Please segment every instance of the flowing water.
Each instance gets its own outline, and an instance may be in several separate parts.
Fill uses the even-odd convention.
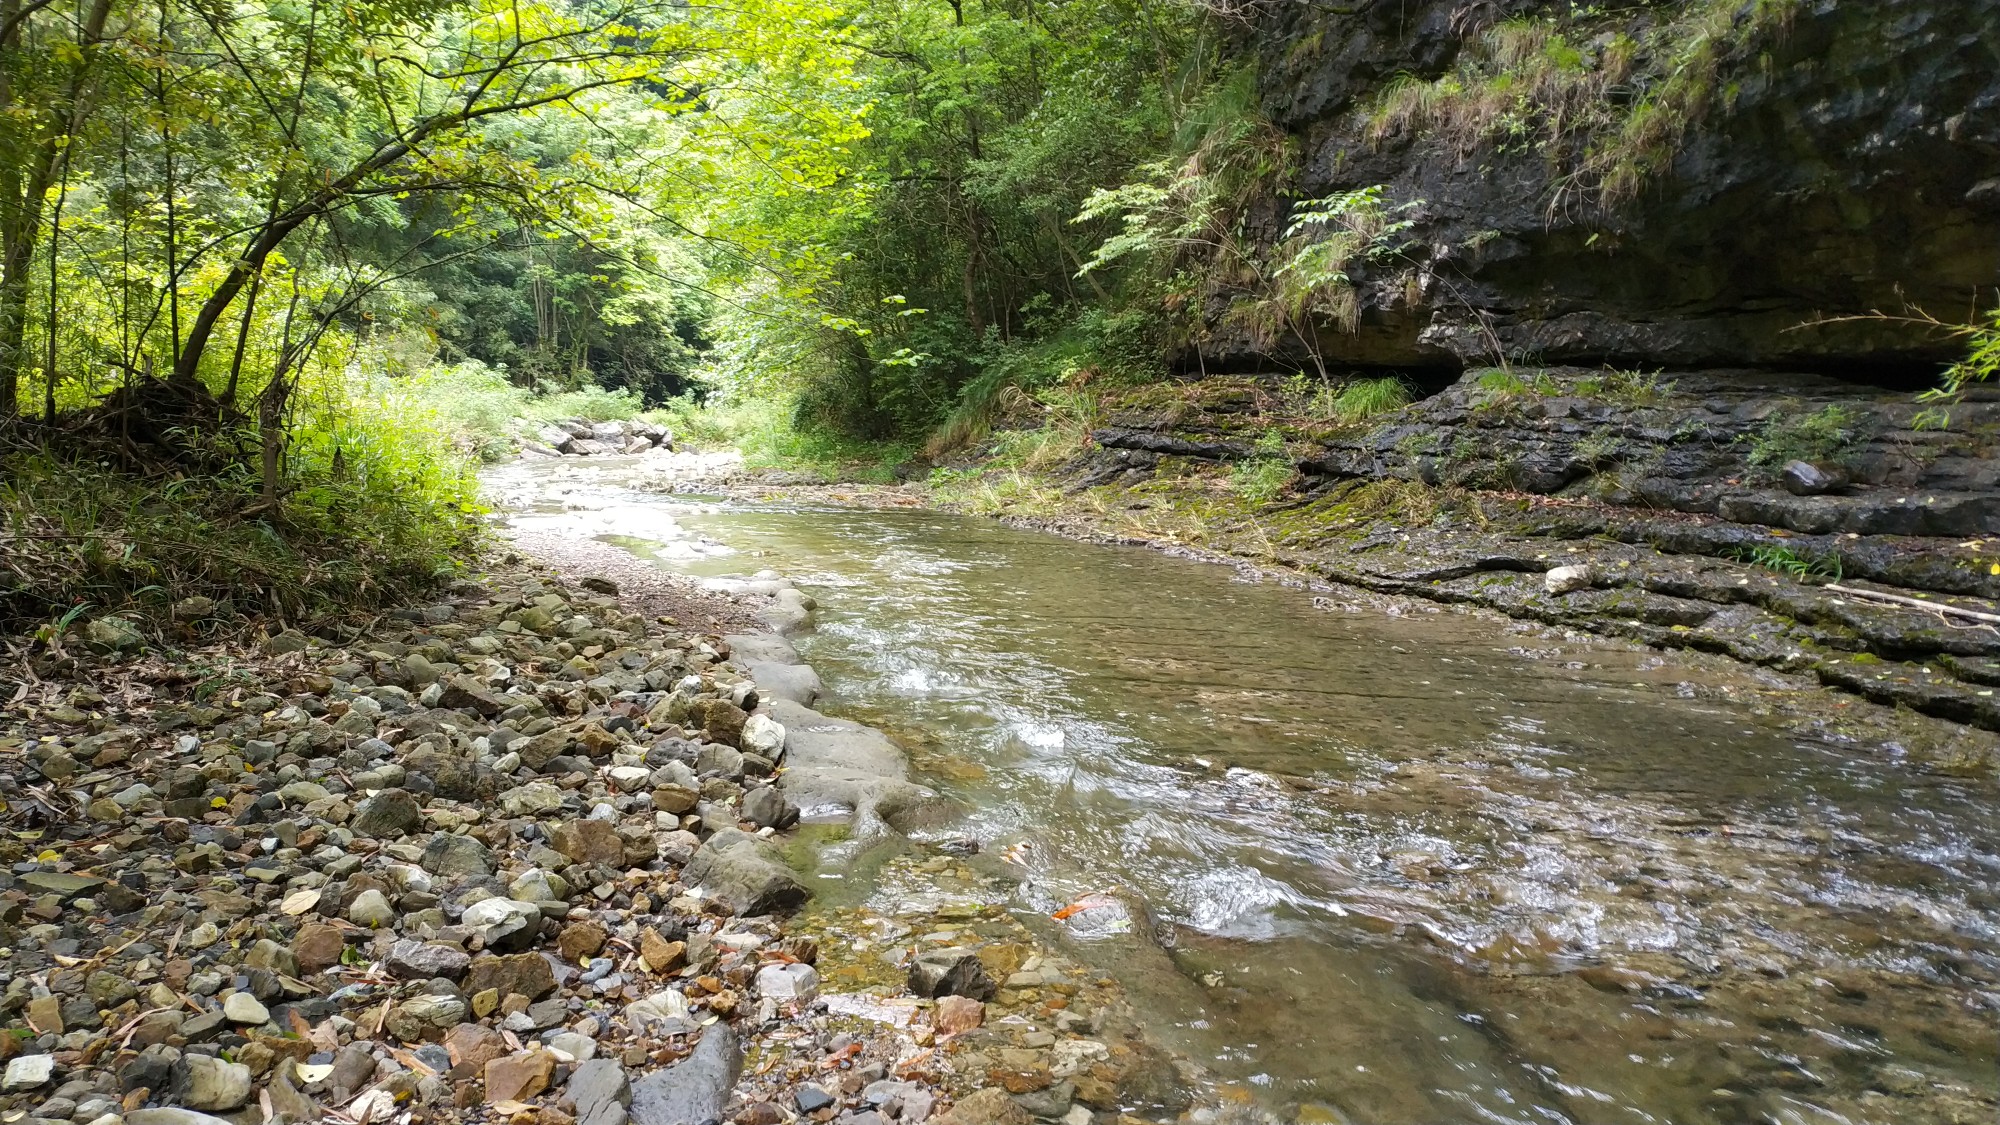
[[[520,524],[601,536],[671,568],[704,575],[780,569],[819,599],[818,630],[799,645],[834,693],[820,707],[882,725],[912,749],[918,777],[971,810],[955,829],[1026,871],[1015,905],[1045,914],[1079,902],[1062,926],[1128,987],[1159,1039],[1299,1119],[1365,1122],[1994,1122],[1999,1091],[1993,1022],[2000,1003],[2000,835],[1990,782],[1939,776],[1908,765],[1897,747],[1799,735],[1757,704],[1784,685],[1453,612],[1343,609],[1316,594],[1143,549],[1093,546],[950,515],[781,504],[697,503],[629,488],[644,469],[563,461],[502,469],[491,483]],[[1123,935],[1113,900],[1142,902],[1160,947]]]

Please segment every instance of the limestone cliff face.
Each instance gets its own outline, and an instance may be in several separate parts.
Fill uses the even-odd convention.
[[[1563,18],[1571,4],[1511,0],[1364,0],[1346,5],[1274,4],[1254,9],[1245,49],[1256,52],[1267,115],[1300,143],[1299,191],[1311,197],[1382,183],[1393,201],[1419,200],[1413,279],[1358,273],[1365,309],[1360,332],[1325,328],[1319,344],[1334,362],[1447,369],[1508,358],[1671,367],[1776,366],[1886,378],[1925,380],[1955,344],[1915,325],[1875,320],[1812,325],[1827,318],[1915,306],[1952,321],[1993,305],[2000,282],[2000,0],[1746,0],[1733,12],[1720,0],[1679,0],[1634,6],[1582,22]],[[1662,31],[1701,13],[1721,16],[1727,42],[1701,107],[1633,195],[1606,203],[1572,159],[1590,142],[1572,138],[1569,150],[1541,135],[1458,145],[1435,129],[1406,129],[1371,137],[1366,122],[1393,82],[1453,75],[1507,19],[1562,27],[1588,60],[1620,34],[1643,45],[1628,81],[1607,84],[1602,103],[1623,114],[1674,73]],[[1248,348],[1222,335],[1207,362],[1255,366]],[[1778,5],[1778,18],[1760,17],[1758,5]]]

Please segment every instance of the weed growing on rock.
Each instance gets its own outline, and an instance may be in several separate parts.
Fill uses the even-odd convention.
[[[1837,404],[1830,404],[1819,410],[1802,415],[1778,414],[1767,419],[1757,435],[1752,439],[1748,459],[1751,464],[1762,467],[1780,466],[1795,460],[1811,463],[1838,463],[1845,459],[1864,438],[1862,429],[1867,417],[1857,410]]]
[[[1253,456],[1232,466],[1229,485],[1236,494],[1253,503],[1267,503],[1280,494],[1296,475],[1294,467],[1286,454],[1283,435],[1275,429],[1266,432],[1256,444]]]
[[[1603,374],[1578,380],[1575,388],[1579,394],[1611,403],[1633,407],[1656,406],[1672,394],[1674,382],[1662,380],[1658,372],[1648,373],[1635,370],[1607,369]]]
[[[1786,546],[1765,545],[1765,546],[1734,548],[1728,557],[1765,569],[1789,575],[1796,580],[1804,581],[1810,578],[1822,578],[1829,581],[1840,581],[1845,573],[1837,555],[1803,556]]]
[[[1583,186],[1606,204],[1631,198],[1671,163],[1690,127],[1718,108],[1727,109],[1736,89],[1725,77],[1786,28],[1802,0],[1696,0],[1636,36],[1589,21],[1603,13],[1579,6],[1569,18],[1525,17],[1500,21],[1472,38],[1453,69],[1432,80],[1406,74],[1384,89],[1367,115],[1367,132],[1377,142],[1393,136],[1435,135],[1462,160],[1484,145],[1501,152],[1545,151],[1558,169],[1552,210]]]
[[[1410,404],[1411,398],[1408,387],[1397,377],[1358,380],[1348,383],[1332,402],[1332,413],[1343,421],[1357,421],[1400,410]]]

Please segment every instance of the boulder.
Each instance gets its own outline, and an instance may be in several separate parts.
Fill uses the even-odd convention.
[[[724,1022],[710,1025],[692,1053],[681,1062],[643,1077],[632,1085],[628,1114],[634,1125],[687,1125],[721,1119],[742,1064],[742,1053],[736,1033]]]
[[[580,1064],[572,1074],[565,1088],[566,1095],[575,1106],[577,1125],[625,1125],[628,1116],[626,1107],[630,1104],[633,1095],[626,1072],[618,1062],[612,1059],[594,1058]]]
[[[384,790],[361,802],[349,822],[349,827],[357,836],[378,839],[394,839],[413,831],[421,822],[421,811],[414,796],[398,787]]]
[[[695,886],[739,915],[767,914],[797,907],[811,895],[770,844],[732,827],[716,832],[695,854],[681,873],[683,882]]]

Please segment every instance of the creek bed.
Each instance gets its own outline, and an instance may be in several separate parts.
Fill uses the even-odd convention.
[[[1805,733],[1766,704],[1790,683],[1475,616],[1423,608],[1369,609],[1145,549],[1094,546],[953,515],[780,503],[694,502],[647,491],[644,461],[560,461],[498,469],[489,483],[519,529],[597,537],[680,573],[719,575],[778,568],[820,600],[818,627],[799,646],[834,693],[820,706],[889,729],[911,750],[918,776],[970,810],[948,833],[978,840],[985,864],[1016,876],[1015,904],[1120,979],[1160,1038],[1224,1082],[1298,1119],[1369,1122],[1992,1122],[2000,1092],[1992,1029],[2000,995],[2000,825],[1989,780],[1942,777],[1910,766],[1897,746]]]

